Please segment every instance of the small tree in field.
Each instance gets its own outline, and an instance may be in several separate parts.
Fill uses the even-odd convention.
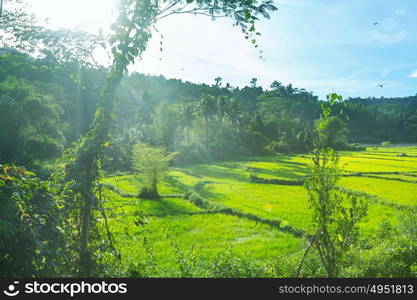
[[[315,234],[304,256],[303,260],[313,244],[317,250],[328,277],[338,277],[342,267],[346,260],[347,253],[357,242],[359,235],[358,221],[367,214],[367,206],[363,198],[353,194],[346,194],[337,189],[336,185],[341,175],[341,170],[339,167],[339,156],[328,143],[329,141],[327,134],[330,118],[331,108],[337,101],[342,101],[342,97],[336,94],[332,94],[328,96],[328,103],[322,103],[322,114],[319,125],[319,136],[316,142],[315,148],[312,154],[311,175],[306,181],[305,186],[309,196],[309,202],[312,209],[313,223]],[[302,264],[301,262],[299,269],[300,272]]]
[[[144,143],[134,144],[132,162],[134,170],[138,171],[138,176],[141,183],[141,190],[139,194],[140,197],[149,198],[159,198],[159,194],[157,189],[158,183],[164,175],[169,163],[177,153],[168,153],[162,148],[152,147]]]
[[[348,135],[348,130],[344,121],[342,121],[339,117],[335,116],[330,116],[325,123],[321,119],[317,120],[317,125],[319,133],[325,141],[327,146],[335,149],[336,150],[344,150],[348,144],[347,133]]]

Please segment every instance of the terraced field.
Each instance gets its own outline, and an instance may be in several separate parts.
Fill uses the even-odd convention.
[[[109,212],[109,225],[114,233],[117,244],[126,260],[139,261],[151,255],[161,271],[178,263],[178,253],[191,257],[195,251],[200,257],[209,258],[218,255],[228,248],[232,248],[235,256],[248,257],[260,262],[299,253],[305,248],[306,238],[311,232],[310,222],[311,214],[308,204],[307,194],[302,184],[304,179],[309,173],[309,158],[305,155],[287,156],[255,157],[247,160],[233,161],[203,165],[196,165],[178,168],[171,168],[165,181],[160,187],[161,199],[157,200],[140,199],[136,197],[140,186],[133,175],[127,174],[103,178],[106,206]],[[361,237],[372,238],[378,225],[384,220],[388,220],[393,225],[397,224],[400,211],[406,208],[417,208],[417,147],[393,147],[374,149],[370,148],[362,152],[341,152],[341,164],[345,172],[338,185],[347,192],[362,192],[369,203],[368,213],[361,223]]]

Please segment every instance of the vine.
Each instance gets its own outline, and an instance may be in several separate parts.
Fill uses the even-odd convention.
[[[113,33],[109,40],[113,60],[108,73],[94,119],[89,130],[74,147],[67,150],[66,161],[64,168],[64,180],[71,183],[75,197],[74,201],[78,203],[80,208],[79,221],[80,225],[79,238],[79,275],[84,276],[90,276],[93,263],[90,238],[97,225],[94,216],[95,211],[99,209],[97,198],[94,191],[99,182],[99,169],[103,150],[108,142],[110,129],[113,122],[116,103],[114,99],[116,90],[126,71],[128,66],[143,54],[152,35],[152,28],[156,22],[171,15],[189,13],[214,17],[229,17],[235,20],[234,26],[240,26],[243,32],[254,32],[254,26],[258,14],[269,19],[269,11],[277,10],[270,0],[264,0],[259,3],[255,0],[246,1],[240,0],[236,1],[224,0],[166,0],[162,1],[150,0],[119,0],[118,5],[119,14],[117,20],[112,26]]]

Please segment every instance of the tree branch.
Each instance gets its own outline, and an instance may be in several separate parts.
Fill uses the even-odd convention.
[[[302,267],[309,251],[315,242],[316,241],[315,237],[313,237],[311,242],[310,242],[308,247],[305,252],[298,268],[296,277],[299,278],[299,277],[301,270]]]

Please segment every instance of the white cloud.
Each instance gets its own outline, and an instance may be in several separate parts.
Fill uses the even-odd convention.
[[[411,78],[417,78],[417,69],[413,71],[409,76]]]

